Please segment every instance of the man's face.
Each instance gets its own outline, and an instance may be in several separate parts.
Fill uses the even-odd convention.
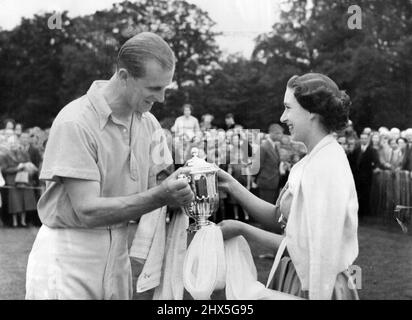
[[[19,124],[18,123],[15,127],[15,134],[19,136],[22,134],[22,126]]]
[[[190,107],[185,107],[183,112],[184,116],[189,117],[191,115],[191,111]]]
[[[29,134],[25,133],[23,133],[22,135],[21,133],[20,139],[20,143],[24,146],[28,146],[30,143],[30,138]]]
[[[281,141],[283,136],[283,132],[279,129],[275,128],[276,129],[272,129],[269,133],[271,140],[276,141]]]
[[[369,136],[365,134],[361,134],[360,139],[361,145],[365,146],[366,145],[369,143]]]
[[[355,144],[355,139],[349,139],[347,140],[348,152],[353,152],[355,150],[356,142]]]
[[[13,130],[14,128],[14,124],[13,123],[9,121],[9,122],[6,123],[6,125],[5,129],[8,130]]]
[[[174,69],[170,70],[163,70],[161,66],[156,62],[151,60],[146,63],[146,73],[144,77],[140,78],[134,78],[129,74],[127,78],[125,93],[126,99],[129,106],[133,111],[137,111],[139,113],[143,113],[151,110],[152,107],[155,102],[163,103],[166,87],[172,83]]]
[[[228,126],[233,124],[234,123],[234,119],[230,117],[229,118],[225,118],[226,125],[228,125]]]

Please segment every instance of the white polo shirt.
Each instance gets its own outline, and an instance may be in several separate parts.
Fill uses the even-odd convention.
[[[38,202],[38,211],[41,222],[51,228],[87,228],[81,222],[72,206],[67,193],[62,182],[61,177],[98,181],[101,189],[100,197],[112,197],[125,196],[142,192],[155,185],[156,175],[161,171],[169,166],[173,161],[160,125],[156,118],[149,112],[142,114],[133,113],[131,130],[116,120],[111,115],[112,111],[101,93],[101,89],[108,81],[95,81],[90,88],[86,95],[70,103],[61,110],[53,123],[45,151],[43,165],[40,175],[40,179],[46,180],[46,190]]]

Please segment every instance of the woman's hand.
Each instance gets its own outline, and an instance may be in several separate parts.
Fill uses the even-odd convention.
[[[237,220],[222,220],[218,225],[221,229],[223,236],[224,240],[228,240],[232,238],[243,234],[243,227],[246,224]]]
[[[232,185],[232,184],[236,182],[236,181],[230,174],[225,171],[221,169],[219,169],[218,174],[218,188],[223,191],[230,194],[231,193]]]

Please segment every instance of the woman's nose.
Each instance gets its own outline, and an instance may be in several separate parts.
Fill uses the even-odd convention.
[[[280,121],[283,123],[285,123],[287,119],[285,112],[286,111],[284,111],[281,116]]]

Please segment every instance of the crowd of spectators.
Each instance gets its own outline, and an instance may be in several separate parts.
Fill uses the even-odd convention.
[[[186,103],[182,108],[182,115],[176,118],[167,118],[160,122],[175,163],[169,170],[175,170],[192,157],[192,151],[196,148],[199,157],[214,163],[234,176],[238,181],[255,194],[268,202],[275,203],[280,190],[285,184],[292,166],[305,156],[307,150],[303,144],[291,141],[281,125],[274,123],[269,126],[266,132],[246,128],[237,123],[233,114],[227,114],[220,129],[214,123],[214,115],[204,113],[200,122],[192,115],[193,107]],[[358,136],[351,123],[344,132],[334,134],[346,153],[355,179],[359,203],[359,218],[372,215],[391,218],[396,205],[411,206],[412,198],[412,128],[402,131],[396,128],[389,129],[382,127],[376,131],[366,127]],[[27,128],[11,119],[7,119],[0,131],[0,187],[2,203],[0,223],[5,223],[14,227],[40,224],[36,210],[36,204],[44,188],[44,184],[38,178],[49,129],[42,130],[38,127]],[[212,219],[217,222],[229,218],[248,221],[250,216],[232,198],[221,192],[219,210]]]
[[[27,227],[28,224],[36,225],[40,224],[37,214],[36,205],[45,185],[39,181],[38,176],[41,167],[44,150],[47,140],[49,129],[43,130],[39,127],[25,128],[23,124],[17,123],[12,119],[7,119],[4,123],[4,127],[0,131],[0,203],[0,224],[6,224],[15,227]]]
[[[384,220],[393,220],[394,212],[397,205],[400,205],[408,207],[412,205],[412,128],[407,129],[402,131],[397,128],[389,129],[385,127],[380,127],[376,132],[370,128],[364,128],[359,136],[355,132],[350,125],[345,132],[336,136],[346,153],[353,173],[357,189],[359,204],[359,215],[360,219],[369,216],[381,217]]]

